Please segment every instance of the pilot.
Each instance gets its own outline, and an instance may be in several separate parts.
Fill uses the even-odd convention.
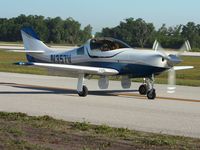
[[[108,51],[109,49],[108,44],[106,43],[104,43],[101,48],[102,51]]]
[[[117,43],[113,44],[115,45],[115,49],[119,49],[119,45]]]
[[[116,43],[112,43],[111,48],[111,50],[114,50],[119,48],[119,47]]]

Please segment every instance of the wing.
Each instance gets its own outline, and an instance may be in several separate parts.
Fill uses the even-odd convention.
[[[120,72],[116,71],[118,70],[107,68],[94,67],[84,66],[74,65],[60,64],[43,63],[32,63],[28,65],[32,65],[46,68],[51,68],[60,69],[62,70],[79,74],[84,74],[101,75],[116,75]]]

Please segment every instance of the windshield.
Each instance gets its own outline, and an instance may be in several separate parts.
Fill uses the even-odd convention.
[[[110,38],[94,38],[96,39],[91,39],[90,44],[91,51],[92,50],[96,50],[107,51],[119,49],[124,48],[130,48],[130,46],[123,42],[119,40]]]

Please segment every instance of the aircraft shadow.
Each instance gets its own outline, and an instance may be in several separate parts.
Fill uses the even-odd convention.
[[[16,88],[25,89],[29,89],[34,91],[0,91],[0,94],[63,94],[73,96],[71,95],[77,94],[77,91],[73,89],[56,88],[52,87],[38,86],[27,85],[23,84],[7,83],[0,83],[0,85],[8,86]],[[90,95],[103,96],[115,96],[116,93],[125,92],[139,92],[136,90],[89,90],[88,94]]]

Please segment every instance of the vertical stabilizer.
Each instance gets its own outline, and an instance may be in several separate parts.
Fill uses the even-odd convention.
[[[24,45],[25,51],[27,50],[28,51],[41,51],[41,50],[45,52],[50,51],[50,49],[41,41],[36,33],[32,28],[28,27],[21,29],[21,33]],[[41,56],[38,56],[38,54],[30,53],[27,52],[26,54],[27,58],[28,61],[31,62],[38,62],[38,60],[41,60]],[[40,57],[39,59],[37,58]]]

